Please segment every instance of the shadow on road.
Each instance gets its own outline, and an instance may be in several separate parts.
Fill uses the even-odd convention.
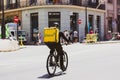
[[[67,73],[59,72],[57,74],[56,72],[54,76],[50,76],[49,74],[45,74],[37,78],[42,79],[48,79],[59,76],[65,75]]]

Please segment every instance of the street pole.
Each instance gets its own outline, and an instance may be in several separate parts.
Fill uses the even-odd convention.
[[[17,8],[18,4],[18,0],[15,0],[15,8]]]
[[[1,6],[2,4],[1,8],[2,6],[2,24],[1,31],[2,33],[1,32],[2,36],[1,34],[2,39],[5,39],[6,37],[5,31],[5,27],[4,16],[4,0],[0,0],[2,1]]]
[[[87,22],[87,4],[85,7],[85,37],[86,35],[87,33],[88,35],[88,31]]]
[[[18,25],[19,21],[18,16],[14,16],[14,23],[18,24],[17,25],[17,41],[18,39],[18,31],[19,23]]]

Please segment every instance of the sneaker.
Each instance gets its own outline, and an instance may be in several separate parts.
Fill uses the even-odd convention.
[[[62,65],[61,68],[62,71],[65,71],[66,69],[64,65]]]

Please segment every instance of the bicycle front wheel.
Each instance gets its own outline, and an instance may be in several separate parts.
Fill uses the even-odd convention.
[[[66,52],[64,51],[63,50],[64,55],[63,56],[63,60],[59,61],[62,63],[63,63],[64,67],[65,68],[61,70],[65,71],[66,71],[66,70],[68,66],[68,56]],[[61,62],[62,61],[64,62]],[[62,65],[61,64],[61,66],[62,66]]]
[[[57,64],[56,66],[56,63],[55,56],[53,55],[49,55],[47,59],[47,64],[46,65],[47,71],[50,76],[53,76],[55,73]]]

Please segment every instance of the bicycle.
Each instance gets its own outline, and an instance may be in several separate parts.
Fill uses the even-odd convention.
[[[48,55],[46,67],[47,69],[47,71],[50,76],[54,76],[54,75],[56,71],[56,69],[57,67],[61,68],[60,62],[61,64],[60,55],[56,55],[58,54],[56,50],[55,49],[53,53]],[[68,66],[68,57],[67,53],[63,50],[63,54],[64,53],[62,57],[63,57],[63,64],[65,67],[65,69],[63,70],[61,69],[63,72],[66,71],[66,70]],[[53,65],[52,66],[52,64],[53,64]]]

